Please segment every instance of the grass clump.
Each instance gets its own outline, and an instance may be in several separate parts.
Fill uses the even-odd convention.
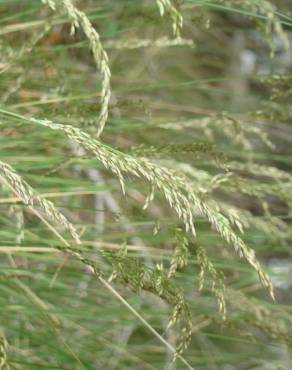
[[[260,74],[270,63],[275,70],[282,55],[289,51],[290,5],[277,8],[268,1],[181,1],[160,0],[148,2],[44,0],[18,6],[12,2],[0,6],[7,14],[1,15],[2,35],[0,68],[3,88],[0,98],[1,151],[0,172],[1,186],[0,300],[6,339],[0,337],[0,368],[28,369],[38,367],[65,369],[135,369],[218,369],[228,366],[250,368],[285,365],[289,360],[291,345],[290,335],[289,278],[279,276],[278,259],[284,266],[290,255],[289,244],[291,233],[291,165],[286,143],[291,139],[288,98],[291,82],[289,71]],[[256,62],[246,70],[247,55]],[[173,29],[173,37],[167,34],[169,21]],[[275,58],[270,61],[267,40]],[[263,58],[262,70],[257,65]]]

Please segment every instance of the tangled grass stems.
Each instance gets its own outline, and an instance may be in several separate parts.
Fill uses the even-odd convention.
[[[234,232],[228,219],[220,212],[216,206],[212,207],[202,200],[194,190],[193,186],[186,177],[181,175],[170,169],[158,165],[145,158],[138,158],[118,151],[100,142],[78,128],[68,125],[54,123],[48,120],[29,118],[1,109],[0,110],[1,114],[53,129],[61,131],[65,133],[67,137],[77,143],[87,151],[92,154],[103,164],[105,168],[116,174],[121,184],[123,192],[125,193],[123,172],[133,175],[138,178],[149,181],[152,187],[159,190],[164,196],[170,207],[174,209],[180,220],[184,223],[186,231],[190,231],[195,238],[196,234],[194,223],[194,215],[199,212],[201,215],[205,216],[225,241],[233,247],[240,257],[244,257],[255,270],[264,286],[268,288],[271,296],[274,300],[273,286],[267,274],[265,273],[255,255],[254,250],[248,247],[240,237]]]
[[[186,128],[203,130],[207,137],[213,138],[214,133],[209,128],[215,129],[220,128],[221,133],[227,137],[240,144],[247,150],[252,150],[251,139],[257,137],[261,141],[269,148],[273,150],[275,149],[275,145],[270,140],[266,132],[262,130],[262,128],[256,126],[252,123],[244,121],[227,112],[220,113],[221,114],[174,122],[170,122],[158,124],[158,127],[171,130],[181,130]]]
[[[286,50],[289,50],[289,39],[286,33],[283,28],[276,5],[273,4],[273,2],[265,0],[220,0],[221,3],[227,5],[231,6],[235,6],[253,13],[261,15],[266,18],[265,22],[258,22],[259,26],[266,37],[266,39],[270,47],[271,53],[272,58],[275,53],[275,43],[273,37],[274,34],[276,34],[282,42]]]
[[[100,40],[100,36],[89,20],[85,13],[77,9],[70,0],[62,0],[61,3],[71,22],[71,35],[74,34],[76,29],[81,27],[90,44],[90,48],[93,54],[94,60],[101,74],[102,78],[101,105],[96,136],[99,137],[103,131],[105,125],[107,121],[109,112],[109,105],[111,94],[111,84],[110,86],[111,74],[109,63],[108,56]],[[55,0],[41,0],[53,10],[57,11],[57,6]]]
[[[61,241],[62,245],[56,247],[56,249],[66,252],[81,262],[87,267],[88,271],[97,277],[98,279],[105,287],[107,289],[144,325],[153,335],[173,353],[174,359],[178,359],[190,370],[195,370],[182,355],[181,352],[181,348],[176,349],[159,334],[148,322],[144,317],[140,315],[138,311],[131,305],[127,301],[108,281],[103,278],[101,270],[92,261],[83,256],[83,252],[75,246],[71,246],[68,241],[64,239],[60,233],[46,220],[42,216],[35,208],[33,211],[48,228],[50,230],[55,234],[57,238]]]
[[[105,259],[109,261],[113,268],[110,281],[118,279],[123,283],[130,287],[133,291],[138,292],[142,290],[152,293],[158,296],[168,303],[172,309],[172,313],[167,326],[167,330],[174,325],[179,325],[180,329],[180,334],[173,360],[175,360],[178,354],[182,354],[183,352],[189,345],[192,331],[192,318],[189,306],[187,303],[182,290],[175,285],[169,278],[164,271],[162,264],[157,264],[155,268],[151,267],[146,264],[142,263],[139,259],[127,256],[127,248],[125,244],[125,247],[122,246],[118,253],[103,253]]]
[[[242,163],[237,161],[233,161],[228,163],[228,167],[233,170],[239,171],[243,171],[249,173],[253,175],[260,176],[268,177],[280,182],[281,181],[287,181],[292,182],[292,175],[289,173],[285,171],[275,167],[256,163],[249,162],[247,163]]]
[[[0,161],[0,176],[2,176],[5,182],[9,187],[23,202],[29,206],[32,211],[55,235],[62,243],[64,245],[55,247],[62,251],[64,251],[76,258],[88,267],[86,268],[98,278],[100,282],[132,312],[152,334],[156,337],[173,353],[174,359],[178,358],[186,365],[188,369],[193,369],[191,365],[180,355],[187,345],[184,336],[177,350],[169,343],[142,317],[116,290],[102,277],[102,273],[96,265],[95,263],[84,257],[82,251],[76,247],[71,246],[69,242],[40,214],[36,207],[37,202],[48,218],[56,223],[60,223],[68,229],[73,237],[76,243],[80,245],[81,243],[73,225],[69,223],[65,217],[54,207],[53,203],[45,199],[40,198],[35,192],[14,170],[11,166],[4,162]],[[183,297],[179,296],[179,300],[175,303],[175,309],[172,318],[174,324],[179,318],[179,314],[186,312],[182,308],[185,304]],[[146,283],[143,288],[150,290],[156,285],[152,282],[148,288]],[[183,334],[188,334],[187,340],[191,331],[191,329],[185,331],[183,327]],[[190,323],[190,319],[186,322]],[[180,309],[176,308],[178,305]]]
[[[50,23],[46,23],[41,31],[35,33],[31,39],[21,47],[19,51],[17,53],[13,53],[11,57],[4,65],[0,70],[0,75],[3,73],[7,72],[13,65],[17,63],[19,59],[20,59],[25,55],[31,52],[39,41],[41,40],[50,29],[51,27]]]

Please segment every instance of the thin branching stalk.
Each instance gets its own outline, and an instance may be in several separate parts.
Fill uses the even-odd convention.
[[[85,13],[76,8],[70,0],[62,0],[61,3],[71,22],[71,34],[75,34],[75,30],[81,27],[90,43],[90,48],[93,54],[94,60],[101,74],[102,78],[101,105],[96,136],[99,137],[103,131],[103,130],[108,118],[108,114],[111,91],[110,81],[111,79],[111,72],[110,70],[108,56],[100,40],[100,36],[89,20]],[[43,2],[48,4],[52,10],[56,10],[57,8],[55,0],[42,0]]]
[[[162,37],[157,39],[150,39],[132,38],[124,40],[110,40],[105,42],[104,45],[105,48],[114,49],[121,49],[130,50],[144,48],[148,47],[167,48],[171,46],[185,46],[194,47],[195,45],[193,40],[189,39],[184,39],[179,37],[172,39],[167,38],[169,37]]]

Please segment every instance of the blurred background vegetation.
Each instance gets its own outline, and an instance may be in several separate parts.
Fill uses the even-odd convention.
[[[112,280],[111,284],[163,339],[178,350],[192,369],[242,370],[291,369],[292,324],[291,201],[292,197],[291,98],[292,92],[291,1],[241,0],[189,0],[157,1],[162,9],[164,4],[171,4],[162,17],[155,0],[81,0],[73,2],[77,9],[84,12],[98,33],[108,56],[111,73],[111,94],[108,119],[100,140],[108,146],[139,159],[147,158],[152,162],[184,176],[201,199],[227,217],[232,227],[254,251],[275,287],[275,303],[260,282],[256,271],[223,240],[200,212],[195,215],[196,238],[184,231],[184,223],[169,206],[159,191],[154,188],[155,197],[148,182],[125,173],[126,195],[122,193],[117,177],[82,147],[59,131],[30,122],[32,118],[78,127],[94,137],[100,119],[102,79],[91,51],[90,41],[79,26],[73,34],[65,4],[71,1],[0,0],[0,143],[1,163],[7,163],[44,198],[51,200],[77,229],[82,241],[80,248],[85,261],[80,261],[62,249],[58,238],[7,185],[5,173],[1,171],[0,221],[0,368],[7,369],[184,369],[188,366],[179,359],[172,363],[173,352],[91,273],[90,266],[98,266],[104,278]],[[174,14],[183,16],[181,36],[173,33]],[[168,328],[169,319],[181,314],[172,310],[183,310],[180,322]],[[139,283],[145,270],[149,271],[151,287]],[[74,244],[59,223],[56,228],[68,242]]]

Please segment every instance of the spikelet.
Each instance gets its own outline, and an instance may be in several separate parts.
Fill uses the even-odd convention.
[[[151,189],[147,197],[146,198],[142,209],[145,210],[148,208],[149,204],[153,201],[155,194],[155,187],[153,186],[151,186]]]
[[[17,231],[15,234],[15,239],[17,244],[21,244],[24,238],[24,217],[22,208],[17,205],[10,205],[9,207],[8,214],[12,216],[14,219],[15,224]]]
[[[108,118],[109,103],[111,94],[111,88],[110,83],[111,75],[107,53],[104,49],[98,33],[92,25],[85,13],[79,10],[72,4],[71,0],[62,0],[61,3],[71,22],[71,34],[73,35],[77,28],[81,27],[90,43],[90,48],[93,54],[94,60],[101,74],[102,78],[101,105],[96,136],[99,137],[103,130]],[[52,0],[43,0],[43,2],[50,6],[51,9],[56,10],[56,2]]]
[[[41,197],[34,191],[32,187],[21,178],[9,164],[0,161],[0,175],[5,181],[13,192],[23,201],[23,203],[34,208],[39,207],[45,215],[47,219],[52,220],[56,225],[63,226],[71,235],[76,243],[80,243],[79,237],[77,232],[75,228],[63,215],[54,205],[52,202]]]
[[[173,256],[171,260],[168,275],[169,278],[175,275],[176,271],[187,266],[190,254],[188,247],[189,243],[187,238],[183,232],[183,230],[179,228],[178,227],[175,231],[175,243],[176,241],[175,250]]]
[[[185,301],[183,294],[180,292],[176,298],[176,303],[168,325],[168,329],[173,325],[181,322],[182,320],[180,334],[178,341],[178,344],[176,350],[176,352],[173,357],[173,362],[175,362],[178,356],[184,352],[188,347],[190,343],[192,334],[192,317],[191,312],[189,307]]]
[[[43,3],[46,4],[54,11],[56,10],[56,5],[55,0],[42,0]]]
[[[7,342],[4,336],[2,335],[0,335],[0,370],[9,370],[9,367],[7,363]]]
[[[205,275],[208,274],[211,280],[211,290],[217,298],[218,306],[224,320],[226,317],[226,309],[225,286],[223,280],[223,275],[215,269],[213,264],[208,257],[204,248],[198,245],[197,250],[197,258],[200,269],[199,286],[199,290],[203,289],[205,282]]]
[[[163,16],[167,13],[172,20],[172,24],[173,32],[176,37],[180,37],[180,33],[183,26],[183,18],[181,14],[176,7],[172,4],[171,0],[156,0],[158,7],[159,7],[160,15]]]

